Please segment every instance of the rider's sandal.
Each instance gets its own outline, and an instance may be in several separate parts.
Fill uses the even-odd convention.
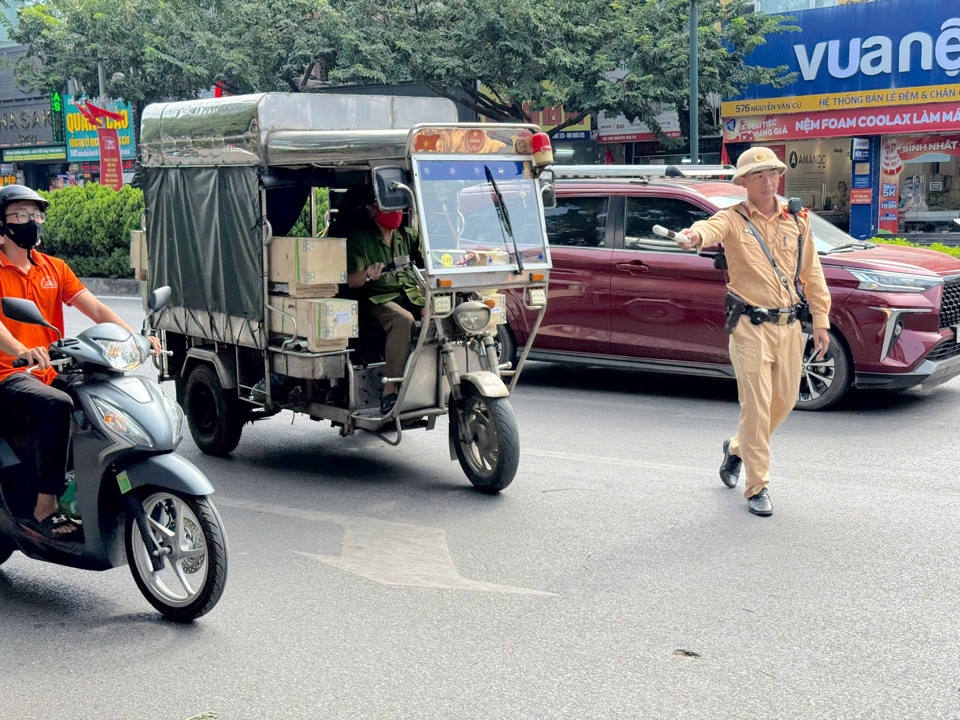
[[[61,513],[55,512],[40,521],[30,518],[23,519],[20,525],[23,529],[39,535],[47,541],[62,542],[81,542],[83,538],[83,531],[81,527]],[[57,533],[57,528],[70,524],[72,529]]]

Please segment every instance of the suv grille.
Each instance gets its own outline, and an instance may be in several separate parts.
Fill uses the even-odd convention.
[[[940,311],[939,322],[941,328],[956,326],[960,321],[960,281],[952,281],[944,285],[942,302]]]
[[[925,359],[935,361],[942,360],[960,355],[960,344],[953,339],[949,339],[934,347]]]

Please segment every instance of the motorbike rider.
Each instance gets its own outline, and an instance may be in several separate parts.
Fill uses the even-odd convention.
[[[20,519],[23,531],[51,540],[78,541],[83,537],[81,527],[57,512],[57,498],[64,490],[73,402],[50,364],[46,348],[58,338],[53,330],[39,326],[22,324],[5,317],[0,309],[0,404],[0,435],[6,438],[16,436],[19,459],[35,471],[37,497],[32,516]],[[37,251],[48,201],[26,186],[12,185],[0,189],[0,297],[24,298],[35,302],[45,318],[64,334],[63,304],[74,307],[96,323],[110,322],[134,332],[125,321],[88,291],[65,262]],[[13,368],[13,361],[18,358],[36,362],[39,368]],[[154,351],[162,349],[158,338],[150,337]]]

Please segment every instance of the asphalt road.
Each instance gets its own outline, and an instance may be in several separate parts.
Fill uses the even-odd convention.
[[[512,400],[521,428],[522,461],[515,483],[497,498],[473,492],[447,450],[445,420],[432,432],[410,432],[395,449],[368,435],[343,438],[324,424],[285,414],[248,428],[231,460],[203,457],[188,436],[178,450],[211,477],[230,542],[230,575],[226,593],[216,610],[188,627],[163,622],[140,596],[126,568],[97,574],[41,564],[17,554],[0,569],[0,718],[38,719],[539,718],[960,718],[960,551],[960,487],[956,434],[960,379],[926,393],[855,393],[832,412],[793,413],[774,438],[772,519],[749,515],[741,492],[725,489],[717,478],[721,443],[734,429],[738,410],[733,382],[539,365],[530,365]],[[134,323],[140,315],[136,300],[110,301]]]

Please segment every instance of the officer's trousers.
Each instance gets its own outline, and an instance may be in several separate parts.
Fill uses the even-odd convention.
[[[745,493],[746,498],[754,496],[769,484],[770,436],[786,418],[796,403],[801,377],[802,355],[802,332],[800,322],[781,326],[768,322],[755,326],[747,316],[742,316],[729,340],[729,351],[737,379],[739,403],[741,407],[738,430],[729,447],[730,452],[742,459],[746,474]]]

